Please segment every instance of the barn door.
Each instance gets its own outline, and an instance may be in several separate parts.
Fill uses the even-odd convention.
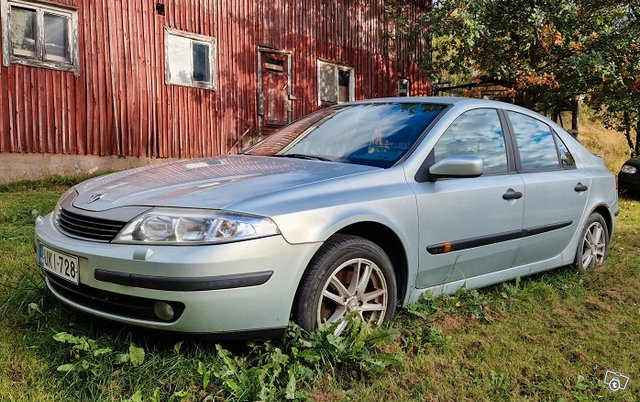
[[[289,52],[277,51],[269,49],[259,49],[259,66],[258,89],[259,87],[258,99],[261,130],[261,135],[268,135],[276,129],[286,125],[292,121],[292,115],[291,100],[293,97],[291,94],[291,55]]]

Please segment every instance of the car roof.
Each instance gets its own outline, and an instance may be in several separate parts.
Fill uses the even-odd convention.
[[[423,96],[414,96],[412,97],[393,97],[381,98],[365,99],[347,103],[344,104],[360,104],[383,103],[424,103],[450,105],[461,105],[465,104],[477,106],[496,107],[506,107],[513,108],[513,104],[498,101],[475,98],[455,97]]]

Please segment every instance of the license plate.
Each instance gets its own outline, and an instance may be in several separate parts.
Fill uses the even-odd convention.
[[[45,270],[53,274],[71,282],[77,285],[79,282],[79,261],[78,257],[66,254],[52,249],[40,243],[39,248],[39,265]]]

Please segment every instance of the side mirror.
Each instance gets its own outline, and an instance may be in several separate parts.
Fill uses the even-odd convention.
[[[468,178],[481,176],[483,172],[483,163],[482,159],[476,157],[462,156],[456,156],[447,158],[436,163],[429,168],[429,176],[433,178]]]

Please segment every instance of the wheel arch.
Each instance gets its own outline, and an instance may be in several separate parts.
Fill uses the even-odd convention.
[[[600,214],[604,219],[607,226],[607,230],[609,237],[610,242],[613,234],[613,217],[609,208],[606,204],[599,204],[595,206],[587,217],[595,212]]]
[[[346,234],[364,238],[373,242],[383,249],[390,259],[396,276],[397,292],[397,298],[400,302],[405,299],[408,283],[408,260],[406,251],[402,242],[396,232],[387,226],[378,222],[370,221],[364,221],[353,223],[344,227],[337,231],[334,235],[341,234]]]

